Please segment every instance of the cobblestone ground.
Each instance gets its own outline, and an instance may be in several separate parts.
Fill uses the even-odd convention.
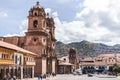
[[[114,78],[112,77],[111,78],[106,76],[100,76],[100,77],[99,76],[88,77],[87,75],[75,75],[75,76],[70,74],[70,75],[57,75],[56,77],[53,77],[53,78],[52,77],[48,79],[48,80],[120,80],[120,79],[119,79],[115,77]],[[47,79],[46,80],[47,80]]]
[[[120,80],[120,78],[116,77],[114,77],[103,75],[94,75],[93,77],[89,77],[86,75],[74,75],[71,74],[67,75],[58,75],[55,77],[51,77],[44,79],[41,80]],[[36,78],[32,79],[24,79],[27,80],[39,80]],[[111,77],[111,78],[110,79],[110,77]]]

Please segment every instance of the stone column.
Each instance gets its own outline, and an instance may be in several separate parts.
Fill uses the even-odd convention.
[[[34,66],[32,66],[32,78],[34,78]]]
[[[42,74],[46,74],[46,66],[47,68],[46,62],[46,58],[43,57],[42,60]]]
[[[55,73],[56,63],[55,65],[55,61],[56,60],[52,59],[52,73]]]
[[[13,68],[13,73],[12,73],[14,77],[15,75],[15,67],[11,67]]]
[[[8,73],[11,73],[11,67],[9,65],[8,69]]]
[[[23,79],[23,66],[21,66],[20,71],[21,71],[20,75],[21,73],[21,80]]]

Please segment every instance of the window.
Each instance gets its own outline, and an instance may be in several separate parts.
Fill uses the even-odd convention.
[[[34,38],[34,42],[38,41],[36,40],[38,39]]]
[[[35,11],[34,16],[37,16],[37,13]]]
[[[64,58],[64,61],[66,61],[66,58]]]
[[[36,19],[33,23],[34,28],[37,28],[38,26],[38,21]]]
[[[34,42],[36,42],[40,39],[37,37],[33,37],[32,40]]]
[[[20,61],[19,63],[21,66],[22,62],[22,57],[20,55]]]
[[[46,39],[43,39],[43,42],[46,42]]]
[[[15,57],[15,64],[17,64],[17,54]]]

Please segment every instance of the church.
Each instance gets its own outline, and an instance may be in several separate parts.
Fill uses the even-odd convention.
[[[16,45],[19,47],[20,47],[35,53],[38,55],[35,59],[36,63],[34,70],[35,74],[35,76],[38,74],[55,73],[56,73],[56,64],[57,66],[56,62],[57,60],[55,52],[55,40],[56,42],[55,35],[55,25],[54,21],[52,17],[50,17],[48,13],[45,13],[45,11],[43,7],[38,3],[40,2],[38,2],[31,8],[30,8],[28,16],[28,28],[26,33],[25,31],[25,36],[20,36],[4,37],[0,37],[0,41],[2,41]]]

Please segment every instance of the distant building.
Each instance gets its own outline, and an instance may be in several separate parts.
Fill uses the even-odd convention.
[[[41,74],[42,72],[42,74],[51,73],[56,73],[56,62],[55,45],[55,40],[56,42],[55,35],[55,30],[54,21],[52,17],[50,17],[48,13],[46,14],[44,9],[39,3],[38,1],[32,8],[30,8],[28,16],[28,29],[26,33],[25,32],[25,36],[20,36],[4,37],[0,37],[0,40],[3,41],[16,45],[20,47],[28,50],[37,54],[38,55],[35,60],[36,60],[35,72],[35,76],[37,76],[37,74]]]
[[[67,56],[63,56],[65,57],[58,58],[58,70],[57,68],[58,72],[57,70],[58,74],[68,74],[72,73],[73,65],[74,64],[69,63],[69,57]]]
[[[109,67],[115,64],[116,64],[120,65],[120,54],[118,53],[119,54],[115,53],[110,53],[112,54],[101,54],[96,57],[91,57],[93,58],[89,57],[81,59],[80,59],[79,63],[80,62],[79,64],[82,69],[84,73],[93,72],[97,71],[98,72],[102,72],[110,69],[109,68]]]
[[[3,80],[3,77],[7,74],[9,73],[11,76],[11,77],[16,76],[17,79],[29,78],[33,78],[34,76],[34,66],[36,65],[35,61],[35,57],[38,55],[34,53],[19,47],[12,44],[7,43],[2,41],[0,41],[0,80]]]
[[[68,74],[71,73],[76,70],[79,69],[79,62],[77,58],[75,49],[70,49],[68,53],[69,53],[69,55],[61,57],[62,58],[58,58],[58,73],[64,74]]]

